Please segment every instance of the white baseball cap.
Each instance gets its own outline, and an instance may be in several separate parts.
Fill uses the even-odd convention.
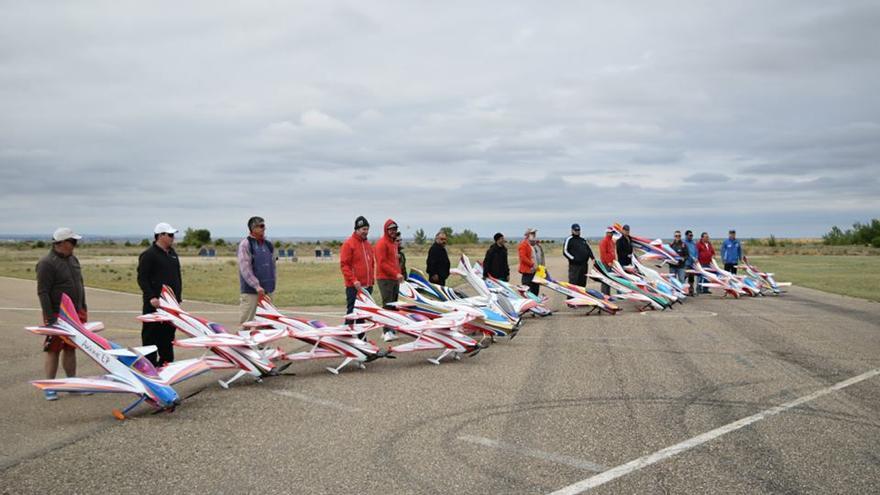
[[[59,242],[64,241],[70,239],[78,240],[82,239],[82,236],[76,233],[71,229],[67,227],[62,227],[55,230],[53,234],[53,242]]]
[[[154,234],[160,234],[164,233],[171,234],[175,234],[179,231],[173,227],[169,223],[161,222],[156,225],[154,229]]]

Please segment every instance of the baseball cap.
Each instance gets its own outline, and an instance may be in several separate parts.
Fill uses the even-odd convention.
[[[71,229],[67,227],[62,227],[55,230],[52,237],[54,242],[59,242],[71,239],[79,240],[82,239],[82,236],[76,233]]]
[[[173,227],[169,223],[161,222],[156,225],[154,229],[154,234],[162,234],[160,233],[174,234],[179,231]]]
[[[630,226],[628,224],[624,224],[622,227],[622,230],[628,231],[630,230]]]
[[[574,223],[571,225],[571,229],[574,230],[580,230],[580,225],[578,223]]]
[[[531,228],[527,228],[525,231],[524,235],[527,235],[538,232],[537,231],[537,229]]]
[[[611,233],[615,232],[614,231],[611,227],[607,227],[605,230],[605,232],[606,234]]]

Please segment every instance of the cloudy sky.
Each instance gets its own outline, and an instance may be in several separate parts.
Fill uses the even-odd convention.
[[[494,1],[261,2],[0,2],[0,233],[48,233],[61,224],[92,234],[149,234],[157,221],[210,229],[216,236],[239,236],[249,215],[265,215],[272,236],[348,235],[356,215],[365,214],[375,226],[390,216],[409,229],[469,228],[486,237],[498,230],[517,235],[529,225],[545,236],[563,236],[575,220],[592,236],[612,221],[630,222],[635,234],[659,236],[681,227],[721,234],[734,225],[742,236],[813,236],[880,215],[880,8],[877,1],[822,1],[528,2]]]

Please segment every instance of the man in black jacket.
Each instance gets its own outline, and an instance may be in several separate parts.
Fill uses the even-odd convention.
[[[447,234],[441,231],[436,234],[434,242],[429,250],[426,262],[426,271],[429,277],[430,282],[443,286],[448,278],[450,269],[450,262],[446,248],[447,240]]]
[[[596,259],[587,241],[580,236],[580,225],[576,223],[571,225],[571,235],[565,239],[563,246],[563,254],[569,263],[568,278],[569,283],[583,287],[586,287],[586,276],[588,264],[590,259]]]
[[[622,267],[627,267],[632,265],[632,261],[633,249],[630,234],[630,229],[629,225],[623,225],[622,230],[623,230],[623,234],[616,242],[617,259]]]
[[[483,261],[483,270],[484,276],[490,275],[500,280],[508,281],[510,273],[507,250],[504,237],[502,233],[496,233],[494,236],[494,242],[487,251]]]
[[[182,283],[179,259],[173,247],[174,236],[178,231],[168,224],[163,222],[156,225],[154,232],[154,243],[140,255],[137,269],[139,285],[143,294],[143,314],[153,313],[159,305],[159,300],[163,285],[167,285],[173,290],[178,302],[182,302]],[[172,362],[174,358],[172,342],[175,336],[175,328],[172,324],[157,322],[146,323],[142,324],[142,342],[144,346],[157,345],[158,351],[145,356],[157,367]]]

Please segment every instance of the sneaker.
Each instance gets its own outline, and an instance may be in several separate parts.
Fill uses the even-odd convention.
[[[388,331],[384,332],[383,337],[384,342],[390,342],[398,339],[398,337],[396,333],[392,331]]]
[[[58,400],[58,395],[56,391],[45,390],[44,393],[45,400],[49,401],[53,401]]]

